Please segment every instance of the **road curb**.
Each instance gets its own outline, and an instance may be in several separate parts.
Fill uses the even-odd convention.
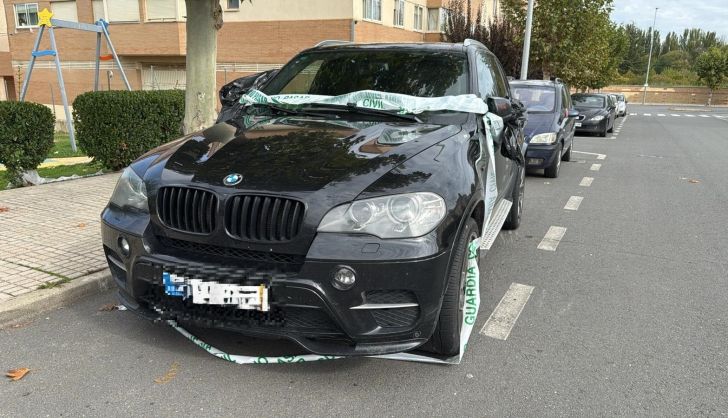
[[[11,300],[0,303],[0,329],[15,324],[29,320],[41,314],[73,303],[83,298],[101,293],[110,289],[114,282],[108,269],[99,272],[73,280],[59,287],[50,289],[40,289],[17,297]]]

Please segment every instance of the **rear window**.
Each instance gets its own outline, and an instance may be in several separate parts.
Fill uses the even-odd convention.
[[[572,95],[572,101],[575,107],[588,108],[601,108],[605,107],[605,98],[601,96]]]
[[[555,111],[555,99],[556,93],[554,88],[548,87],[538,87],[512,86],[511,90],[514,97],[526,105],[528,112],[535,113],[551,113]]]
[[[335,96],[363,90],[373,90],[422,97],[434,97],[467,94],[469,77],[467,57],[463,53],[431,51],[374,50],[358,49],[360,50],[318,51],[302,54],[286,65],[264,89],[265,94],[306,94]]]

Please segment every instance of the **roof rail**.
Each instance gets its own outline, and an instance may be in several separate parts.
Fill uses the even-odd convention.
[[[314,48],[317,48],[327,46],[341,45],[348,44],[352,44],[352,42],[351,41],[339,40],[323,40],[315,45]]]
[[[471,45],[477,45],[482,47],[486,49],[487,50],[488,49],[485,45],[478,41],[473,39],[469,39],[469,38],[463,42],[463,46],[467,47]]]
[[[559,83],[564,84],[563,80],[557,77],[550,77],[550,81],[552,81],[556,83]]]

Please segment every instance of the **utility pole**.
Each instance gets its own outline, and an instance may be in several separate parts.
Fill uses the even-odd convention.
[[[650,37],[651,35],[650,44],[650,50],[648,59],[648,63],[644,87],[643,98],[642,104],[644,105],[646,101],[646,97],[648,85],[649,76],[651,61],[652,54],[654,41],[654,32],[656,21],[656,17],[658,9],[659,8],[655,8],[655,12],[654,16],[653,25],[650,31]]]
[[[528,76],[528,70],[530,50],[530,45],[532,25],[532,21],[534,4],[534,0],[528,0],[526,25],[521,67],[520,78],[522,80],[526,80]]]

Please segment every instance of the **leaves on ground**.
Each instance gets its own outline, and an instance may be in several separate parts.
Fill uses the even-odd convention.
[[[10,209],[8,207],[0,206],[0,213],[8,212]]]
[[[696,179],[689,179],[688,182],[694,184],[700,183],[700,181]]]
[[[21,379],[30,372],[30,368],[16,368],[18,369],[13,369],[6,372],[6,377],[13,381],[17,381]]]
[[[179,365],[177,362],[173,362],[167,372],[162,376],[155,378],[154,382],[158,384],[164,384],[168,383],[175,378],[179,369]]]
[[[86,227],[88,225],[85,223],[80,223],[76,225],[78,226],[77,227],[82,229]]]
[[[126,306],[122,305],[118,305],[111,303],[110,304],[106,304],[101,306],[97,311],[104,312],[116,311],[115,310],[123,311],[127,310]]]

